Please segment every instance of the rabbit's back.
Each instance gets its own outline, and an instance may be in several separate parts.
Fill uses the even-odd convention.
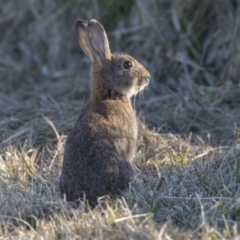
[[[87,198],[91,201],[95,201],[97,197],[110,193],[116,193],[118,189],[122,189],[127,187],[133,175],[133,170],[131,165],[131,161],[134,157],[136,145],[137,133],[137,126],[136,117],[131,105],[130,99],[126,98],[122,98],[113,100],[109,99],[102,101],[97,105],[90,103],[83,108],[77,121],[74,127],[68,136],[66,143],[60,186],[62,194],[66,194],[67,200],[75,200],[80,197],[85,193]]]

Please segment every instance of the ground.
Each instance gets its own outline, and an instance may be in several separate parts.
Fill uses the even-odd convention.
[[[89,1],[85,3],[81,1],[44,1],[29,1],[14,4],[10,1],[0,8],[0,104],[0,239],[240,239],[240,154],[239,137],[240,111],[239,60],[240,56],[239,27],[239,3],[233,0],[225,1],[192,0],[178,1],[163,0],[143,1]],[[66,137],[76,120],[80,110],[88,102],[90,90],[89,60],[79,47],[75,32],[75,23],[78,18],[89,19],[94,18],[102,22],[109,37],[111,49],[118,52],[125,52],[133,56],[151,72],[151,80],[148,89],[133,100],[139,121],[138,151],[134,162],[141,172],[144,183],[142,191],[138,191],[130,184],[128,189],[117,196],[103,196],[96,207],[92,209],[84,199],[78,206],[67,202],[60,198],[59,181]]]

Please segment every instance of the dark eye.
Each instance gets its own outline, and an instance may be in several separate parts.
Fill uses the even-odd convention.
[[[125,69],[129,69],[132,68],[132,63],[130,61],[126,61],[126,63],[125,61],[123,65]]]

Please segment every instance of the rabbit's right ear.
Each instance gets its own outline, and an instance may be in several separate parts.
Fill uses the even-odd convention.
[[[92,49],[95,54],[100,65],[103,65],[105,60],[110,60],[111,58],[111,53],[109,45],[108,38],[104,29],[102,25],[97,21],[93,19],[89,21],[89,38]]]
[[[88,32],[89,25],[88,21],[79,19],[76,23],[76,29],[79,43],[82,49],[85,53],[91,60],[93,63],[93,58],[91,45],[89,39],[89,30]]]

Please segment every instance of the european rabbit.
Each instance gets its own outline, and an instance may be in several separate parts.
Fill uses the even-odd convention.
[[[113,54],[110,50],[107,36],[103,27],[100,23],[95,20],[78,20],[76,24],[76,29],[79,43],[84,52],[92,61],[91,75],[92,81],[92,89],[89,103],[81,110],[79,117],[74,127],[67,137],[66,143],[60,183],[61,194],[69,201],[74,201],[80,198],[85,194],[87,199],[91,202],[96,202],[97,197],[107,194],[113,194],[127,187],[134,175],[134,171],[131,162],[135,156],[137,136],[137,121],[135,113],[132,107],[130,98],[142,90],[148,85],[150,77],[149,72],[131,56],[124,54]]]

